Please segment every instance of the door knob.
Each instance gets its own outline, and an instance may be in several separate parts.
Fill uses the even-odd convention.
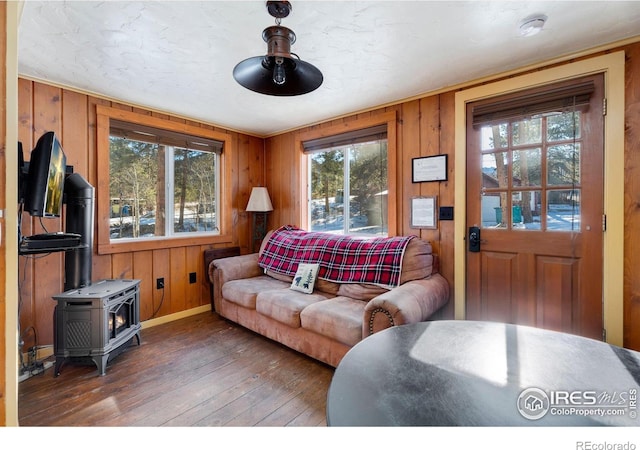
[[[481,241],[480,236],[480,228],[475,226],[469,228],[468,238],[469,240],[469,252],[480,252],[480,245]]]

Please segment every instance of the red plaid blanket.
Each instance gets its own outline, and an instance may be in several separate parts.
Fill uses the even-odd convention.
[[[348,236],[317,232],[310,232],[291,226],[285,226],[274,231],[268,240],[257,262],[261,267],[278,273],[292,276],[296,273],[299,263],[320,263],[318,278],[343,283],[371,283],[387,287],[396,287],[400,281],[402,260],[406,246],[414,236],[361,239]]]

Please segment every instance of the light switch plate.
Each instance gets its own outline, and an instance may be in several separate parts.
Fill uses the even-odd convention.
[[[439,209],[439,220],[453,220],[454,216],[454,208],[451,206],[441,206]]]

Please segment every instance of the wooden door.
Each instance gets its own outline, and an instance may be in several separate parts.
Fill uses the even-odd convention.
[[[474,320],[488,320],[529,325],[602,339],[603,327],[602,296],[603,281],[603,231],[605,222],[603,203],[603,76],[597,75],[469,104],[467,111],[467,243],[466,318]],[[478,237],[475,249],[471,238]]]

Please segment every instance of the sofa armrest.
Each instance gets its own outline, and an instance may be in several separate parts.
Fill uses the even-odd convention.
[[[221,311],[222,295],[222,287],[224,283],[234,280],[255,277],[263,274],[263,270],[258,264],[258,253],[249,254],[212,260],[209,267],[209,278],[212,285],[212,292],[211,307],[212,311]]]
[[[212,282],[216,283],[220,286],[224,283],[232,280],[249,278],[259,276],[263,274],[263,270],[258,264],[258,253],[242,255],[213,260],[209,268],[209,276]]]
[[[426,279],[414,280],[403,284],[370,300],[365,307],[362,334],[365,337],[381,330],[392,326],[418,322],[426,320],[449,301],[450,289],[447,281],[439,273],[435,273]]]

